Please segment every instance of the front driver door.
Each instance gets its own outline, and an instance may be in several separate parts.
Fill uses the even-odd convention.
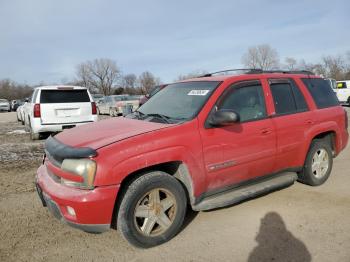
[[[261,82],[253,80],[234,84],[226,89],[222,95],[218,100],[212,111],[223,109],[231,109],[240,115],[240,121],[231,125],[222,127],[212,127],[207,124],[200,129],[203,146],[204,159],[208,180],[208,191],[220,189],[246,181],[257,178],[272,172],[275,158],[276,148],[276,133],[271,119],[267,117],[265,98],[265,92]]]

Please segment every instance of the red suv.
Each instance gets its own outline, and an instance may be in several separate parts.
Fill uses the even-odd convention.
[[[45,157],[42,165],[38,170],[36,180],[37,190],[43,203],[59,220],[88,232],[101,232],[116,227],[127,241],[138,247],[150,247],[168,241],[181,229],[187,206],[197,211],[213,209],[233,204],[293,184],[296,180],[312,186],[322,185],[331,174],[333,160],[345,147],[348,141],[347,116],[337,99],[328,82],[307,72],[266,72],[255,70],[235,75],[209,75],[168,85],[135,112],[127,117],[109,119],[68,130],[48,139],[45,144]]]

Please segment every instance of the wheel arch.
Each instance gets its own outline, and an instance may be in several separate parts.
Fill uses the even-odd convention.
[[[171,161],[167,162],[161,163],[142,168],[133,172],[129,174],[121,181],[120,188],[117,194],[115,204],[113,211],[111,225],[112,228],[116,228],[116,220],[119,210],[120,205],[124,195],[129,185],[138,178],[150,172],[155,171],[161,171],[171,175],[177,179],[183,187],[185,191],[187,200],[191,204],[193,204],[195,200],[193,186],[192,178],[190,174],[189,170],[186,164],[182,161]]]
[[[302,156],[302,165],[304,165],[308,153],[311,147],[312,143],[315,139],[320,139],[325,140],[330,143],[332,151],[334,157],[339,153],[337,143],[338,143],[337,138],[337,131],[332,128],[328,128],[330,129],[325,129],[319,130],[309,134],[307,137],[307,143],[305,143],[305,147],[303,151],[304,152]]]

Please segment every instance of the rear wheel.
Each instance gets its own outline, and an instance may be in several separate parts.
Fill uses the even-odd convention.
[[[129,185],[121,202],[117,219],[117,228],[128,242],[137,247],[146,248],[158,245],[168,241],[178,233],[182,225],[186,211],[186,195],[182,186],[175,178],[166,173],[157,171],[148,173],[138,178]]]
[[[35,133],[32,128],[30,122],[30,121],[29,119],[28,127],[30,135],[31,140],[39,140],[40,138],[40,133]]]
[[[333,159],[332,150],[330,144],[322,140],[314,140],[311,145],[302,171],[299,175],[299,181],[312,186],[316,186],[321,185],[329,178],[332,168],[333,163]]]
[[[109,109],[109,115],[112,117],[114,117],[114,113],[112,109]]]

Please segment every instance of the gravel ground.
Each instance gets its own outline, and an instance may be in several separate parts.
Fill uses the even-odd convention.
[[[0,121],[0,261],[311,261],[350,261],[350,146],[335,160],[332,174],[327,183],[319,187],[310,187],[297,183],[291,187],[238,205],[209,212],[190,212],[186,219],[186,224],[181,232],[171,241],[163,245],[147,250],[139,250],[128,245],[120,236],[117,231],[111,230],[103,234],[88,234],[62,224],[53,218],[41,204],[35,192],[33,183],[36,170],[41,160],[44,140],[31,142],[22,125],[16,122],[16,115],[12,113],[0,113]]]

